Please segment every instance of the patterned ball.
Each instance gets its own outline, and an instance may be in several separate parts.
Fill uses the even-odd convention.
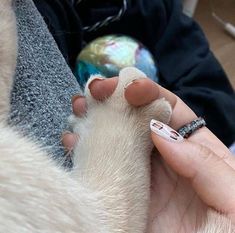
[[[75,69],[75,75],[80,85],[83,87],[88,79],[92,74],[99,74],[108,78],[109,77],[118,76],[120,70],[126,67],[133,66],[143,71],[148,77],[157,82],[158,81],[157,72],[157,68],[154,61],[153,57],[146,47],[136,40],[130,37],[121,35],[109,35],[98,38],[87,44],[78,56]]]

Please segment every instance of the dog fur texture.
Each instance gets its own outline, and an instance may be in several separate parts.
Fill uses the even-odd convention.
[[[76,233],[142,233],[146,232],[148,212],[150,181],[150,154],[153,148],[150,138],[149,121],[154,118],[166,123],[170,120],[171,110],[169,103],[163,99],[157,100],[144,107],[136,108],[129,106],[123,95],[125,86],[134,80],[147,77],[142,73],[134,68],[126,68],[120,72],[118,85],[113,95],[104,102],[100,103],[93,99],[87,86],[85,92],[88,104],[88,113],[79,119],[74,116],[70,119],[74,132],[79,133],[79,140],[74,149],[74,166],[72,171],[66,171],[52,160],[41,147],[38,143],[24,137],[18,132],[7,124],[7,119],[10,107],[10,96],[16,63],[17,49],[17,38],[15,17],[10,0],[0,0],[0,7],[0,232],[17,233],[34,233],[39,232],[52,233],[61,232]],[[208,214],[208,218],[204,227],[197,233],[233,232],[229,219],[211,210]],[[92,76],[88,83],[92,81]],[[169,228],[166,232],[170,232]]]

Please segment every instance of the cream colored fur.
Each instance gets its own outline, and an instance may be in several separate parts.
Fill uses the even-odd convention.
[[[87,115],[79,119],[73,116],[70,120],[75,132],[79,132],[80,138],[74,150],[74,169],[70,172],[66,172],[53,161],[49,157],[36,143],[22,136],[12,128],[7,125],[6,121],[10,106],[10,92],[12,85],[17,51],[15,19],[10,0],[0,0],[0,232],[9,233],[17,232],[24,233],[46,232],[51,233],[61,232],[82,233],[144,233],[146,229],[149,197],[150,171],[150,154],[153,147],[150,139],[149,122],[153,117],[167,123],[172,112],[169,105],[164,99],[155,101],[146,107],[136,108],[130,107],[125,100],[123,93],[125,86],[133,80],[146,77],[143,73],[133,68],[128,68],[121,71],[118,86],[114,94],[103,103],[99,103],[92,98],[87,87],[85,92],[88,103],[88,110]],[[229,220],[212,211],[208,216],[208,222],[205,227],[200,233],[232,232]]]
[[[15,69],[17,52],[16,33],[16,26],[14,12],[10,10],[11,4],[11,0],[0,0],[0,89],[0,120],[4,120],[3,118],[7,117],[9,111],[10,103],[10,93],[12,86],[13,78]]]

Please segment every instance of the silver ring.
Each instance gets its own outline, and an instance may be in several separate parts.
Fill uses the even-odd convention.
[[[193,133],[200,128],[203,128],[201,127],[206,126],[206,122],[205,121],[202,117],[198,117],[198,118],[187,124],[183,126],[179,129],[178,128],[178,132],[182,137],[187,138]]]

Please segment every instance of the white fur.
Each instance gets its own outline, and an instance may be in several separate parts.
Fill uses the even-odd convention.
[[[14,12],[10,9],[11,5],[11,0],[0,0],[0,89],[0,120],[6,120],[3,118],[7,117],[7,113],[9,112],[10,102],[10,93],[12,86],[13,78],[16,62],[17,51],[16,34],[16,28],[15,17]]]
[[[230,219],[223,215],[213,210],[208,210],[207,217],[205,224],[201,229],[199,229],[197,233],[235,233],[235,229],[230,220]]]
[[[10,107],[9,100],[17,54],[15,20],[10,0],[0,0],[0,232],[16,233],[43,232],[54,233],[58,232],[101,233],[144,233],[146,229],[149,196],[150,174],[150,154],[153,146],[150,139],[149,122],[152,118],[168,122],[171,112],[170,106],[164,99],[158,100],[144,107],[134,108],[128,105],[123,95],[125,86],[133,80],[146,77],[143,73],[133,68],[128,68],[121,71],[118,86],[113,95],[104,102],[99,103],[93,99],[87,87],[85,92],[88,103],[88,110],[87,115],[79,119],[73,117],[74,131],[80,134],[79,141],[74,150],[74,167],[72,172],[66,172],[53,161],[49,157],[37,144],[22,136],[6,124],[7,113]],[[205,229],[201,229],[200,233],[232,232],[229,220],[215,213],[208,215],[208,222]]]

